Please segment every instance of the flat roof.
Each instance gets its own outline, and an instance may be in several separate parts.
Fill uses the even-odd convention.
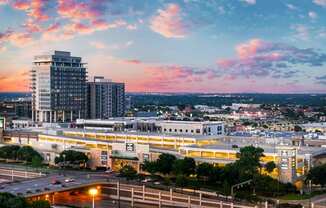
[[[189,150],[207,150],[230,151],[239,152],[240,148],[243,147],[250,145],[257,147],[260,147],[264,149],[264,153],[269,154],[276,154],[278,149],[287,148],[293,148],[297,149],[299,155],[310,154],[313,156],[321,154],[326,153],[326,148],[318,147],[310,147],[304,146],[298,147],[300,146],[286,145],[274,145],[276,146],[270,145],[266,145],[261,144],[257,145],[248,143],[239,143],[233,142],[235,143],[222,143],[211,145],[200,145],[202,146],[196,145],[191,145],[180,147],[180,149]],[[238,146],[238,148],[232,148],[233,144]]]

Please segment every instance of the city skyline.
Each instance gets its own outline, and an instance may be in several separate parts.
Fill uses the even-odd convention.
[[[145,1],[115,1],[93,0],[86,1],[68,0],[45,1],[39,0],[0,0],[0,19],[5,20],[0,22],[0,92],[28,91],[28,73],[32,66],[33,56],[56,50],[70,51],[84,60],[88,65],[89,76],[104,76],[118,82],[125,82],[127,92],[227,92],[298,93],[326,93],[326,0],[280,1],[249,0],[215,1],[177,0]]]

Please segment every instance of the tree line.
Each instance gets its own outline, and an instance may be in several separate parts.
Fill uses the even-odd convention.
[[[161,176],[168,180],[175,181],[175,185],[181,187],[199,188],[203,187],[215,190],[226,195],[230,195],[231,187],[236,184],[249,180],[253,181],[250,185],[239,190],[237,194],[249,194],[248,189],[249,189],[265,196],[275,196],[282,195],[296,191],[295,187],[290,183],[284,184],[266,174],[262,174],[263,169],[268,172],[272,172],[276,167],[275,162],[269,162],[263,165],[260,160],[264,155],[264,150],[259,147],[248,146],[241,148],[237,156],[239,158],[233,163],[228,164],[223,167],[216,166],[209,163],[203,163],[197,164],[193,158],[186,157],[181,159],[176,158],[174,155],[166,154],[161,154],[156,161],[145,161],[142,167],[143,170],[149,173],[153,176]]]

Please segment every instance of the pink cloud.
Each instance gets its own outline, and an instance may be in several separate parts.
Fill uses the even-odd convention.
[[[172,4],[168,4],[164,10],[160,9],[159,8],[157,16],[153,17],[150,23],[150,28],[154,31],[158,33],[167,38],[182,38],[186,36],[187,32],[187,28],[182,19],[181,14],[180,8],[178,4],[174,4],[170,3]]]
[[[85,2],[79,2],[75,0],[59,0],[58,3],[58,13],[63,17],[70,19],[74,21],[86,20],[91,20],[93,21],[97,19],[102,17],[104,14],[105,9],[106,11],[105,1],[101,0],[93,0],[87,3]]]
[[[97,49],[103,49],[107,48],[106,44],[102,42],[98,41],[93,41],[89,43],[91,44],[90,45],[96,48]]]
[[[230,59],[221,59],[217,60],[217,64],[220,69],[227,69],[227,71],[223,71],[223,74],[235,76],[240,76],[248,78],[253,77],[264,77],[271,76],[274,78],[289,78],[294,76],[299,71],[291,68],[297,65],[322,66],[326,61],[326,55],[311,48],[306,49],[302,49],[286,44],[269,42],[258,39],[252,39],[245,43],[240,44],[235,47],[237,57]]]
[[[10,42],[11,44],[15,46],[20,47],[24,46],[32,42],[33,41],[32,37],[30,33],[20,32],[7,31],[3,33],[0,33],[0,44],[2,44],[6,42]]]
[[[135,59],[131,59],[129,60],[123,60],[123,63],[130,64],[138,65],[143,63],[142,62],[142,61]]]
[[[314,3],[320,6],[326,7],[326,0],[313,0]]]
[[[46,13],[46,5],[48,2],[48,0],[15,0],[12,5],[13,7],[14,8],[20,10],[25,10],[29,16],[33,18],[38,21],[44,21],[49,19],[49,17]]]
[[[253,39],[246,43],[240,44],[237,46],[236,47],[236,51],[239,58],[247,58],[256,54],[259,49],[263,47],[265,43],[262,40],[258,39]]]
[[[34,19],[28,18],[26,22],[23,25],[23,26],[27,31],[31,33],[39,32],[43,29],[33,20]]]
[[[26,10],[30,8],[30,2],[25,0],[17,0],[15,1],[14,1],[12,5],[15,9],[22,10]]]

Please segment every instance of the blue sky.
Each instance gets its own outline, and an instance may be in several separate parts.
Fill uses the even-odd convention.
[[[102,75],[120,82],[125,82],[128,91],[149,92],[237,92],[326,93],[326,0],[181,0],[177,1],[157,0],[136,1],[132,0],[10,0],[0,0],[0,91],[28,91],[28,71],[31,67],[33,56],[57,50],[69,50],[76,56],[81,56],[88,65],[89,76]]]

